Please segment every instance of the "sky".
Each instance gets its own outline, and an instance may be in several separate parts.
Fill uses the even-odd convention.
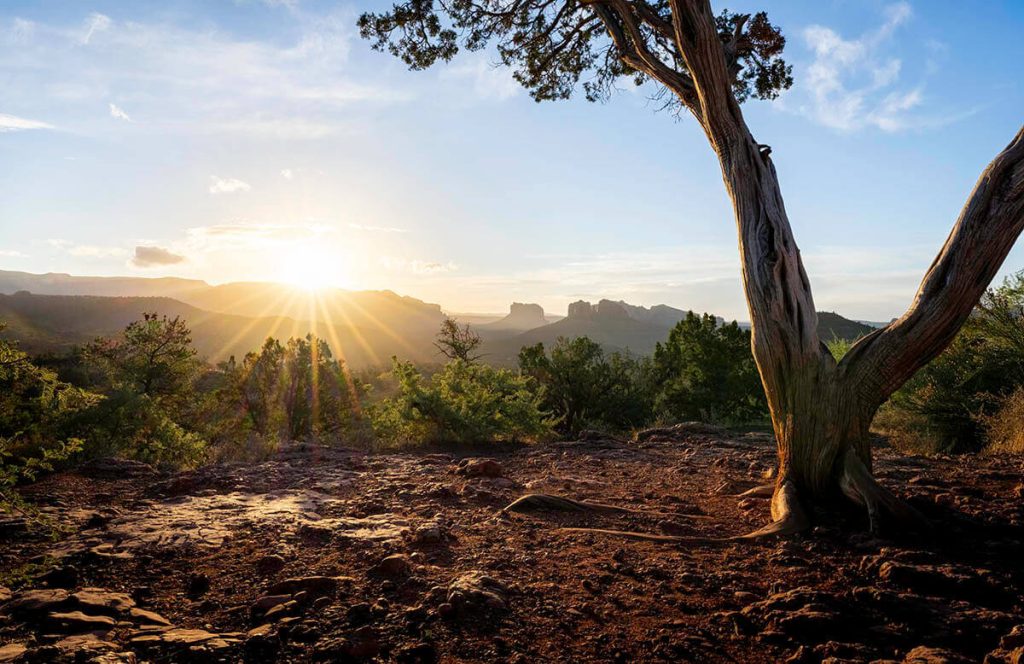
[[[0,1],[0,269],[90,275],[179,276],[219,282],[255,280],[395,291],[440,304],[450,312],[501,312],[513,301],[536,303],[561,314],[572,300],[609,298],[642,305],[665,304],[745,320],[735,225],[718,166],[697,123],[659,111],[650,90],[625,83],[609,102],[533,102],[487,52],[461,54],[450,64],[412,73],[392,56],[372,51],[354,27],[360,12],[384,9],[386,3],[301,0],[19,1]],[[786,58],[794,67],[795,86],[775,101],[745,104],[746,119],[758,141],[771,145],[790,219],[810,277],[817,307],[858,319],[885,321],[903,312],[984,167],[1011,139],[1024,120],[1024,3],[1015,0],[886,2],[871,0],[742,1],[727,5],[731,10],[766,10],[788,38]],[[1000,275],[1024,268],[1024,249],[1012,251]]]

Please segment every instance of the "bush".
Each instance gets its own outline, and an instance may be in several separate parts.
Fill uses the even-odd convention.
[[[980,420],[984,430],[987,444],[986,450],[992,452],[1024,453],[1024,387],[1018,387],[1003,399],[992,415],[981,415]]]
[[[530,380],[511,371],[457,359],[448,363],[428,381],[412,363],[393,360],[392,374],[398,383],[396,395],[378,402],[369,409],[375,435],[385,444],[391,446],[427,444],[472,444],[539,439],[551,433],[552,419],[542,409],[543,396],[531,389]]]
[[[949,347],[894,394],[886,410],[897,411],[887,413],[878,420],[884,424],[885,418],[909,421],[917,430],[911,434],[891,426],[890,433],[896,437],[926,438],[931,451],[976,451],[985,447],[987,427],[994,426],[991,419],[1007,402],[1013,392],[1024,385],[1024,273],[1019,273],[1004,281],[1002,285],[988,291]],[[901,418],[898,411],[908,414]]]
[[[768,415],[767,405],[758,371],[751,350],[750,334],[735,323],[719,325],[715,317],[708,314],[699,316],[691,312],[671,330],[667,342],[657,344],[652,363],[653,380],[658,389],[655,399],[655,411],[660,417],[670,420],[696,420],[719,423],[747,423],[763,421]]]
[[[191,468],[200,465],[206,458],[207,444],[204,438],[197,433],[187,430],[174,421],[160,406],[159,402],[147,395],[135,393],[126,389],[120,389],[112,392],[93,408],[82,413],[75,428],[85,440],[82,455],[87,458],[106,456],[121,456],[149,463],[164,469]]]
[[[584,428],[620,430],[642,426],[651,419],[652,401],[645,364],[616,352],[607,357],[600,345],[586,337],[571,339],[560,338],[548,355],[542,343],[523,348],[518,356],[521,373],[532,378],[542,390],[543,407],[557,418],[556,429],[564,435],[575,436]]]
[[[202,426],[200,396],[194,388],[202,366],[191,343],[191,334],[184,320],[145,312],[143,319],[131,322],[118,338],[99,338],[82,350],[85,362],[102,377],[103,401],[79,417],[76,424],[86,440],[84,456],[120,455],[167,468],[194,467],[205,460],[207,444],[198,431]]]
[[[18,483],[34,479],[39,471],[52,470],[54,463],[64,460],[80,448],[83,441],[68,435],[69,419],[76,413],[93,405],[98,397],[59,380],[53,372],[34,365],[24,353],[7,341],[0,340],[0,510],[23,509],[23,504],[12,490]]]

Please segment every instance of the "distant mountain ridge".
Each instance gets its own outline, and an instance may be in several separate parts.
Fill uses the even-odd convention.
[[[214,286],[202,281],[176,278],[80,277],[57,273],[38,275],[0,270],[0,320],[10,325],[4,336],[20,339],[29,353],[60,352],[96,337],[115,334],[147,310],[187,319],[197,347],[203,355],[214,361],[256,349],[267,336],[301,336],[311,331],[325,338],[354,367],[385,366],[393,355],[421,363],[441,360],[432,343],[445,316],[439,305],[385,291],[348,291],[337,289],[313,293],[285,285],[244,281]],[[550,348],[561,337],[588,336],[610,351],[626,351],[640,356],[652,353],[656,344],[666,339],[671,328],[689,312],[663,304],[647,307],[602,298],[595,304],[582,300],[569,304],[566,317],[554,322],[539,304],[514,302],[504,318],[471,324],[484,341],[485,360],[494,364],[514,365],[521,347],[541,343]],[[828,311],[819,313],[819,334],[824,342],[837,338],[854,339],[875,329]]]
[[[201,356],[215,362],[233,355],[240,358],[247,352],[258,349],[269,335],[284,340],[313,332],[328,341],[334,353],[355,368],[386,366],[393,355],[419,362],[436,361],[436,352],[432,345],[433,334],[416,336],[385,333],[378,328],[335,325],[322,320],[315,323],[280,316],[250,317],[206,311],[171,298],[159,297],[129,297],[36,295],[23,291],[12,295],[0,295],[0,320],[9,326],[0,335],[17,340],[21,348],[30,354],[63,353],[99,337],[117,335],[131,321],[139,319],[146,312],[154,312],[171,317],[181,316],[192,330],[193,343]]]

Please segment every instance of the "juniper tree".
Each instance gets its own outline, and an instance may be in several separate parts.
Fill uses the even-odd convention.
[[[491,49],[537,101],[563,99],[580,90],[588,100],[606,100],[622,76],[655,83],[666,105],[694,117],[717,155],[737,224],[745,292],[752,324],[752,347],[769,406],[778,449],[779,470],[771,504],[774,522],[751,535],[782,534],[807,528],[807,506],[839,491],[867,509],[873,530],[882,512],[908,518],[912,512],[873,478],[868,428],[877,409],[889,396],[952,340],[1002,263],[1024,224],[1024,129],[985,169],[906,313],[884,328],[861,339],[837,362],[818,336],[811,286],[790,227],[770,149],[756,140],[746,125],[740,104],[749,99],[772,99],[792,84],[791,68],[782,57],[786,39],[765,14],[714,13],[708,0],[405,0],[385,12],[364,14],[359,21],[361,34],[377,48],[395,54],[414,70],[452,59],[460,49]]]

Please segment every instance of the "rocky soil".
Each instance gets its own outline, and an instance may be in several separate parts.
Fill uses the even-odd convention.
[[[31,533],[19,519],[0,520],[0,662],[679,662],[1024,662],[1024,464],[1019,457],[905,457],[880,449],[876,473],[932,520],[934,532],[913,533],[894,528],[882,539],[866,534],[866,516],[855,509],[825,518],[805,537],[747,543],[648,541],[564,528],[596,528],[677,536],[721,537],[751,531],[767,521],[767,501],[737,495],[770,479],[774,451],[767,435],[735,435],[696,426],[647,431],[631,442],[591,435],[582,440],[503,451],[486,459],[440,454],[375,455],[298,444],[262,464],[217,466],[165,477],[143,465],[109,460],[48,478],[24,490],[65,531],[54,540]],[[538,492],[627,507],[639,512],[503,511],[516,497]]]

